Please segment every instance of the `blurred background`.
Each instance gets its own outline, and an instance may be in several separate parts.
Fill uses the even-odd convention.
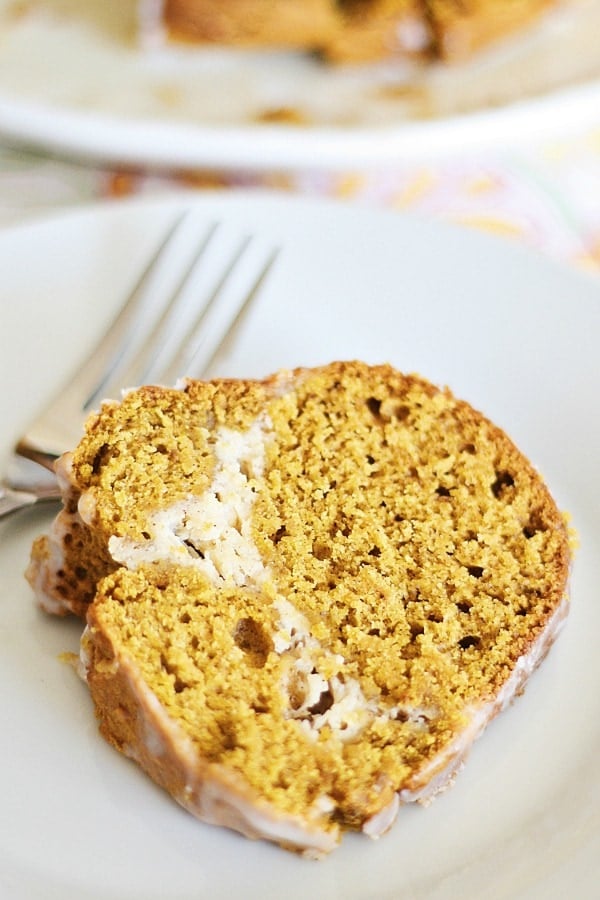
[[[332,21],[326,0],[279,0],[267,15],[264,1],[103,3],[98,0],[0,0],[0,225],[95,201],[176,190],[269,189],[414,212],[520,240],[549,255],[595,271],[600,268],[600,6],[599,0],[495,0],[473,3],[372,0],[342,4],[345,20]]]

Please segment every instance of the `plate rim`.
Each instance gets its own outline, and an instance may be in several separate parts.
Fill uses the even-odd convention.
[[[352,127],[306,127],[278,124],[255,124],[220,127],[132,116],[112,115],[69,108],[63,104],[42,103],[14,97],[0,90],[0,134],[9,143],[97,164],[152,166],[160,170],[176,169],[186,171],[202,168],[227,172],[237,170],[260,174],[272,171],[289,171],[303,168],[328,172],[429,161],[463,153],[466,145],[470,151],[494,151],[525,148],[536,142],[564,136],[566,128],[574,133],[600,124],[600,79],[591,79],[549,93],[492,108],[428,120],[412,120],[399,125]]]

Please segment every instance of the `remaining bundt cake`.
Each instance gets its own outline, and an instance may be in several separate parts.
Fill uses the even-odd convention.
[[[140,13],[146,33],[162,28],[174,39],[235,46],[288,47],[315,51],[332,60],[351,61],[385,58],[389,56],[423,54],[449,59],[460,58],[508,33],[520,30],[547,8],[558,5],[559,0],[301,0],[162,0],[141,0]]]
[[[490,44],[507,35],[521,30],[547,10],[558,5],[557,0],[426,0],[427,16],[432,28],[432,42],[439,56],[445,59],[461,59],[469,56],[481,47]]]
[[[127,393],[120,403],[108,403],[89,422],[80,445],[60,463],[66,503],[49,536],[35,542],[29,576],[45,609],[88,616],[80,656],[103,734],[196,816],[318,857],[335,847],[342,829],[360,829],[375,837],[390,827],[401,803],[428,799],[448,784],[485,724],[518,693],[551,644],[567,611],[568,541],[566,526],[539,475],[504,433],[467,404],[416,376],[404,376],[390,367],[350,362],[280,373],[263,381],[184,381],[178,388],[144,387]]]

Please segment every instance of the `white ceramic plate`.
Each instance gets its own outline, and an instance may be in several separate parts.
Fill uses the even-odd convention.
[[[599,391],[600,285],[592,279],[553,265],[518,246],[477,233],[387,213],[278,197],[234,193],[189,199],[199,220],[221,219],[233,234],[250,228],[267,241],[283,242],[284,252],[234,343],[216,365],[215,373],[238,376],[263,375],[281,367],[355,357],[392,363],[448,385],[503,426],[544,473],[561,507],[570,511],[581,540],[572,578],[572,609],[567,627],[523,697],[488,728],[453,788],[427,808],[404,808],[392,832],[377,842],[351,834],[325,862],[307,862],[275,847],[196,822],[99,737],[86,689],[58,654],[78,648],[79,623],[53,619],[38,611],[22,575],[33,537],[49,525],[51,510],[30,511],[0,525],[0,798],[0,894],[13,900],[146,900],[241,897],[262,900],[397,898],[519,900],[596,897],[600,870],[600,674],[598,585],[600,581],[600,442]],[[113,312],[144,257],[182,199],[95,208],[0,234],[0,410],[2,457],[29,417],[66,375]]]
[[[327,67],[306,55],[178,48],[142,50],[134,40],[133,0],[108,4],[103,0],[0,0],[0,133],[6,139],[84,158],[119,164],[259,170],[305,166],[339,168],[421,159],[475,146],[501,147],[549,135],[562,137],[566,130],[598,123],[600,62],[597,47],[600,19],[600,0],[572,0],[534,29],[461,65],[421,68],[397,63],[361,66]],[[276,122],[281,109],[302,120],[299,126]]]

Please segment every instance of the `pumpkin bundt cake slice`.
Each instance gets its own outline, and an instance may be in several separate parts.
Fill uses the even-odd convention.
[[[568,537],[563,519],[538,473],[501,429],[448,391],[388,367],[349,362],[279,373],[262,381],[185,381],[176,389],[145,387],[127,393],[120,403],[108,403],[89,422],[82,443],[60,463],[66,504],[50,534],[34,545],[29,577],[46,609],[87,616],[80,658],[104,736],[199,818],[318,857],[334,847],[344,829],[360,829],[374,837],[389,829],[402,803],[427,800],[449,784],[487,722],[517,694],[550,646],[567,611]]]

